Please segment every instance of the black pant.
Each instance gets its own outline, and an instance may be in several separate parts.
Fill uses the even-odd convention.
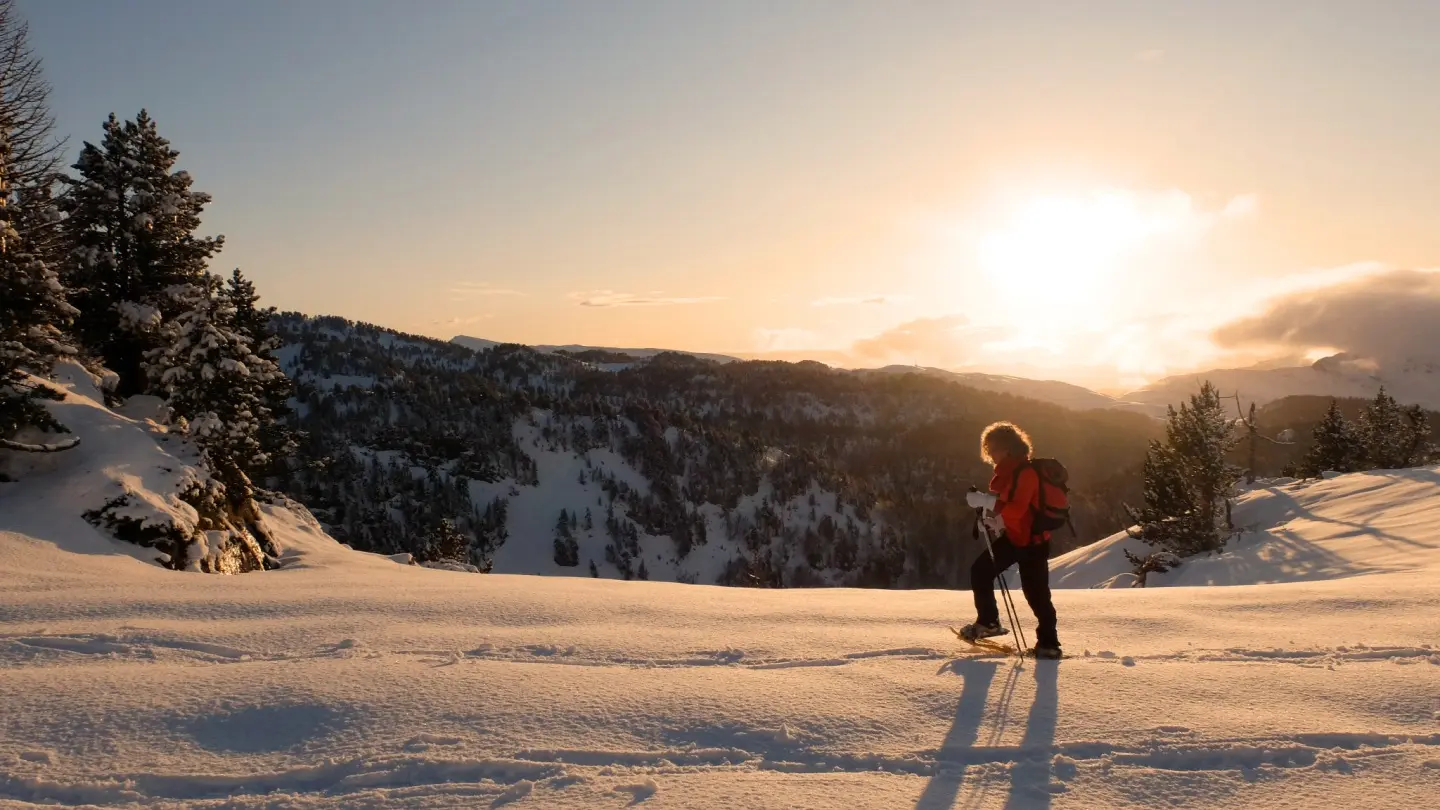
[[[1057,615],[1052,601],[1049,583],[1048,559],[1049,543],[1040,543],[1017,548],[1003,535],[993,541],[994,562],[988,551],[982,550],[971,569],[971,582],[978,622],[986,624],[999,625],[999,610],[995,594],[996,579],[999,573],[1018,563],[1021,585],[1026,600],[1038,620],[1037,646],[1060,647],[1057,632]]]

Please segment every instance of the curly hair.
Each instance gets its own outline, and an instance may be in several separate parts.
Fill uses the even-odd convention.
[[[981,458],[987,463],[993,465],[997,463],[990,453],[990,447],[1006,450],[1009,455],[1022,458],[1029,458],[1032,452],[1033,445],[1027,433],[1013,423],[1001,421],[992,424],[985,428],[981,436]]]

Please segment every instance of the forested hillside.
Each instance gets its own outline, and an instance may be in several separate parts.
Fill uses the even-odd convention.
[[[1076,411],[919,375],[854,375],[815,363],[742,362],[722,364],[670,352],[616,368],[518,346],[496,346],[479,351],[345,320],[288,313],[276,319],[281,367],[298,383],[293,426],[302,434],[298,463],[275,471],[274,484],[312,507],[338,538],[359,548],[492,569],[775,586],[823,584],[899,587],[955,585],[974,550],[964,492],[988,482],[988,469],[977,457],[978,432],[992,420],[1014,419],[1032,433],[1040,453],[1059,457],[1071,467],[1075,491],[1075,535],[1062,531],[1056,553],[1123,528],[1123,501],[1140,498],[1138,467],[1158,423],[1124,412]]]

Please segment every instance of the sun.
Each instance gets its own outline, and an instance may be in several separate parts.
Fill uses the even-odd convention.
[[[1009,304],[1022,306],[1034,319],[1074,321],[1073,312],[1102,303],[1107,285],[1113,282],[1126,257],[1156,232],[1165,229],[1167,217],[1140,204],[1133,196],[1122,192],[1098,192],[1090,195],[1070,197],[1050,196],[1032,198],[1016,208],[981,237],[978,247],[978,263]]]

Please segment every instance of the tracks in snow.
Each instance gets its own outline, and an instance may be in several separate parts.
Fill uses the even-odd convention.
[[[830,751],[801,741],[782,731],[751,735],[757,746],[712,748],[690,747],[648,751],[616,751],[577,749],[530,749],[499,758],[440,758],[413,754],[355,759],[243,775],[128,773],[88,781],[47,779],[41,762],[26,776],[0,769],[0,798],[31,802],[109,805],[234,800],[248,796],[329,798],[343,805],[347,796],[376,791],[397,791],[415,795],[466,794],[490,799],[492,808],[526,798],[536,791],[563,791],[578,784],[615,782],[609,789],[643,800],[662,789],[666,775],[709,772],[768,771],[797,774],[882,773],[920,777],[964,777],[972,767],[1004,776],[1020,768],[1042,768],[1053,786],[1084,773],[1134,770],[1182,772],[1229,771],[1280,775],[1304,770],[1348,774],[1365,768],[1368,758],[1410,755],[1425,758],[1440,746],[1440,735],[1393,735],[1362,733],[1298,734],[1259,738],[1160,740],[1144,745],[1121,746],[1099,741],[1077,741],[1031,746],[980,745],[893,753]],[[420,734],[416,739],[448,747],[461,745],[462,739]],[[1155,731],[1172,735],[1189,731],[1168,726]]]
[[[192,661],[197,664],[228,664],[335,657],[345,658],[390,656],[413,657],[441,667],[475,661],[572,666],[646,668],[732,667],[755,670],[840,667],[877,660],[961,660],[999,655],[963,648],[940,649],[918,646],[867,650],[815,657],[773,657],[741,649],[698,650],[675,656],[642,657],[585,650],[575,645],[533,644],[502,646],[486,643],[467,650],[423,649],[375,650],[352,638],[303,651],[257,652],[215,643],[174,638],[155,631],[124,631],[114,634],[73,633],[59,634],[37,633],[0,635],[0,666],[70,664],[84,658],[147,661]],[[1322,649],[1195,649],[1148,655],[1120,655],[1109,650],[1069,654],[1065,666],[1080,664],[1205,663],[1280,664],[1332,669],[1339,665],[1376,663],[1440,665],[1440,650],[1429,646],[1379,646],[1353,645]]]

